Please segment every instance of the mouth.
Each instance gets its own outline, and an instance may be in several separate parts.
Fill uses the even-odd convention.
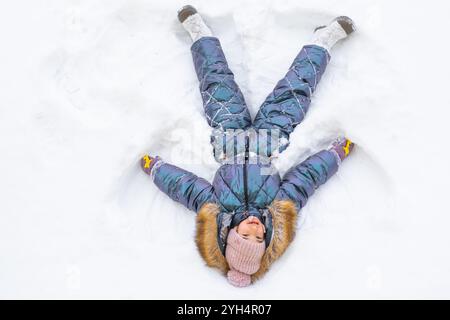
[[[259,225],[261,223],[256,219],[250,221],[248,221],[247,224]]]

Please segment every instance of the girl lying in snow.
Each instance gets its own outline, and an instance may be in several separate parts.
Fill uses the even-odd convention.
[[[349,17],[338,17],[327,26],[318,27],[315,31],[311,44],[303,47],[284,78],[279,81],[273,91],[263,103],[253,122],[241,92],[227,63],[219,41],[192,6],[186,6],[179,11],[178,18],[193,40],[191,49],[208,123],[213,128],[212,141],[215,159],[222,165],[218,170],[212,184],[190,172],[164,162],[158,157],[144,156],[140,162],[144,172],[152,176],[154,183],[171,198],[197,213],[196,243],[199,251],[208,266],[218,268],[226,274],[230,283],[239,287],[247,286],[267,272],[271,264],[282,255],[294,237],[297,214],[317,188],[328,180],[338,169],[342,161],[352,150],[354,144],[345,138],[337,138],[330,146],[291,168],[282,179],[271,163],[271,159],[287,147],[289,136],[304,118],[309,106],[311,97],[330,59],[330,50],[334,44],[354,32],[354,24]]]

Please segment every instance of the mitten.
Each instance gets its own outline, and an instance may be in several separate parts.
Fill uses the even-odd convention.
[[[350,141],[350,140],[344,137],[340,137],[333,141],[328,150],[335,152],[339,157],[341,161],[348,156],[353,149],[354,145],[354,143]]]
[[[157,156],[156,157],[152,157],[148,155],[144,155],[141,160],[141,167],[146,174],[150,175],[153,168],[156,163],[161,160],[161,158]]]

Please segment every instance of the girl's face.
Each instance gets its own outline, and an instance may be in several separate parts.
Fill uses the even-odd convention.
[[[250,216],[244,220],[237,226],[236,231],[237,233],[245,239],[256,242],[262,243],[264,240],[265,227],[264,226],[258,218],[253,216]]]

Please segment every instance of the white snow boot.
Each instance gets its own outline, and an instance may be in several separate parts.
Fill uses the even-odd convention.
[[[321,26],[315,29],[313,38],[311,44],[317,45],[324,48],[325,48],[329,53],[331,49],[338,41],[343,39],[355,31],[355,26],[353,21],[348,17],[344,16],[340,16],[331,21],[329,25],[325,26]]]
[[[212,36],[212,32],[203,20],[201,16],[193,6],[189,5],[182,7],[178,12],[178,19],[182,24],[185,30],[189,33],[191,37],[193,42],[194,42],[201,38],[201,37]]]

